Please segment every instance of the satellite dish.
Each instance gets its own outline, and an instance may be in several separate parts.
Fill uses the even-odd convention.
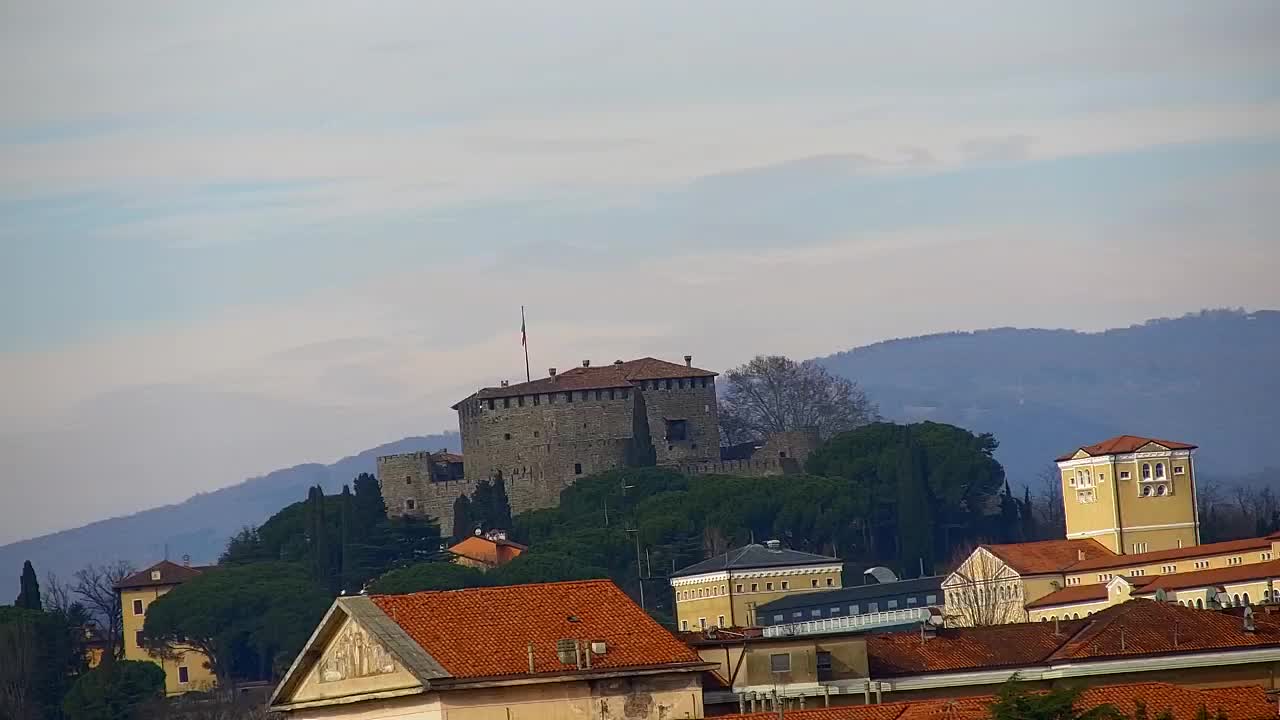
[[[881,584],[897,582],[898,578],[894,572],[888,568],[883,566],[875,566],[864,571],[864,577],[869,576],[874,579],[876,583]]]

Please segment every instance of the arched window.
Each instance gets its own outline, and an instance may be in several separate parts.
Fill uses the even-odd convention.
[[[1080,617],[1078,613],[1073,613],[1072,615],[1072,619],[1076,620],[1080,619]]]
[[[1159,485],[1157,488],[1156,493],[1159,496],[1164,496],[1167,492],[1167,488],[1163,485]]]
[[[1041,620],[1041,622],[1046,622],[1048,621],[1048,617],[1042,617]]]
[[[1151,479],[1151,468],[1150,464],[1143,463],[1142,467],[1141,474],[1142,479],[1147,480]]]
[[[1203,600],[1198,598],[1195,602],[1195,607],[1198,609],[1203,609]]]
[[[1147,497],[1151,496],[1152,492],[1152,488],[1149,486],[1143,486],[1141,492],[1142,496]]]
[[[1241,601],[1240,594],[1235,594],[1232,599],[1233,606],[1239,606]]]
[[[1165,468],[1163,463],[1156,463],[1155,468],[1155,477],[1158,479],[1163,479],[1165,476]]]
[[[1247,606],[1251,604],[1249,596],[1247,592],[1246,591],[1243,595],[1243,603]]]

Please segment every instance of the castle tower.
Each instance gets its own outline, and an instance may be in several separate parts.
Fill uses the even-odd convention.
[[[1193,456],[1196,445],[1127,435],[1121,435],[1093,445],[1082,447],[1057,459],[1061,477],[1067,539],[1092,538],[1119,554],[1132,554],[1199,545],[1198,513]]]

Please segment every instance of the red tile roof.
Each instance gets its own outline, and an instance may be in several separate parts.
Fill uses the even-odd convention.
[[[979,628],[947,628],[921,645],[919,632],[877,634],[867,637],[867,651],[872,676],[898,676],[1033,665],[1074,660],[1092,660],[1139,655],[1181,654],[1212,650],[1241,649],[1264,646],[1280,646],[1280,623],[1263,614],[1255,615],[1256,632],[1244,631],[1241,619],[1225,613],[1200,610],[1147,600],[1133,600],[1096,612],[1087,618],[1056,623],[1038,622]]]
[[[493,539],[482,536],[471,536],[447,548],[450,553],[493,566],[502,565],[521,555],[527,547],[518,543],[503,539]]]
[[[1108,590],[1107,583],[1094,583],[1094,584],[1071,586],[1060,589],[1031,602],[1026,603],[1025,608],[1030,609],[1105,600],[1108,596]],[[1140,576],[1125,579],[1136,588],[1141,588],[1155,580],[1154,577]]]
[[[1128,717],[1135,716],[1139,700],[1145,705],[1149,716],[1154,717],[1167,710],[1174,720],[1193,720],[1204,706],[1212,718],[1220,709],[1232,720],[1275,720],[1278,716],[1276,707],[1268,698],[1264,689],[1258,685],[1227,688],[1197,689],[1156,682],[1091,687],[1083,689],[1075,705],[1080,710],[1111,704]],[[995,696],[988,695],[947,699],[932,699],[871,705],[856,705],[786,712],[786,717],[792,720],[987,720]],[[769,720],[777,717],[776,711],[721,716],[737,720]]]
[[[1220,585],[1264,578],[1280,578],[1280,559],[1272,561],[1213,569],[1165,575],[1154,578],[1150,584],[1142,590],[1143,594],[1149,594],[1161,590],[1173,590]]]
[[[699,655],[658,624],[607,579],[391,595],[374,595],[369,598],[452,676],[463,679],[528,675],[528,645],[534,645],[535,674],[577,672],[575,665],[560,664],[555,650],[559,639],[606,642],[606,653],[592,656],[593,670],[700,664]]]
[[[982,546],[999,558],[1022,575],[1060,573],[1073,564],[1089,559],[1115,557],[1115,553],[1091,538],[1090,539],[1052,540],[1024,543]]]
[[[208,569],[208,566],[184,566],[165,560],[134,573],[122,579],[114,585],[115,589],[120,590],[146,587],[165,586],[179,584],[199,575]],[[152,571],[160,571],[159,581],[152,578]]]
[[[474,397],[485,399],[570,391],[634,387],[637,382],[645,380],[705,377],[715,377],[717,373],[694,367],[648,357],[599,367],[577,367],[562,372],[555,376],[501,387],[489,387],[481,389]]]
[[[1131,566],[1136,567],[1161,561],[1198,558],[1248,550],[1267,550],[1270,546],[1270,541],[1266,538],[1249,538],[1244,539],[1128,555],[1115,555],[1098,557],[1077,562],[1066,569],[1068,573],[1101,569],[1108,569]]]
[[[1131,435],[1119,435],[1092,445],[1084,446],[1058,457],[1056,461],[1064,461],[1072,459],[1076,453],[1082,450],[1088,455],[1094,457],[1116,454],[1131,453],[1148,444],[1155,443],[1171,450],[1196,449],[1195,445],[1184,443]]]

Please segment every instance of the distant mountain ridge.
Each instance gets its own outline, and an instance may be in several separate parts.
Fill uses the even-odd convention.
[[[1003,328],[889,340],[817,359],[832,372],[857,380],[888,418],[899,421],[935,420],[995,434],[1001,445],[997,455],[1014,484],[1026,483],[1060,454],[1123,432],[1199,444],[1197,463],[1201,477],[1250,475],[1279,462],[1271,449],[1280,418],[1280,311],[1212,310],[1100,332]]]
[[[141,567],[166,557],[178,563],[187,554],[195,565],[215,562],[230,536],[246,525],[258,525],[287,504],[305,499],[308,487],[319,484],[329,493],[335,493],[361,472],[374,473],[377,456],[422,450],[460,450],[460,436],[455,432],[404,438],[341,459],[330,465],[310,463],[274,471],[215,491],[198,494],[182,502],[96,522],[81,527],[0,546],[0,568],[21,568],[24,560],[31,560],[43,580],[50,571],[65,580],[84,565],[126,559]],[[0,604],[7,603],[17,592],[17,571],[0,574]]]
[[[1028,482],[1057,455],[1116,434],[1130,433],[1198,443],[1197,468],[1202,482],[1233,475],[1249,482],[1270,482],[1280,461],[1271,452],[1280,414],[1280,311],[1216,310],[1095,333],[1061,330],[1003,328],[889,340],[817,359],[834,372],[857,380],[889,419],[900,421],[936,420],[995,435],[1001,444],[997,454],[1015,487]],[[361,472],[373,472],[376,456],[418,450],[461,449],[458,433],[400,439],[328,465],[301,464],[170,505],[0,547],[0,603],[15,595],[21,561],[31,559],[42,576],[49,570],[64,578],[87,563],[127,559],[141,566],[167,555],[175,561],[189,554],[195,564],[215,561],[229,536],[245,525],[258,524],[282,507],[305,497],[306,488],[317,483],[332,493]]]

